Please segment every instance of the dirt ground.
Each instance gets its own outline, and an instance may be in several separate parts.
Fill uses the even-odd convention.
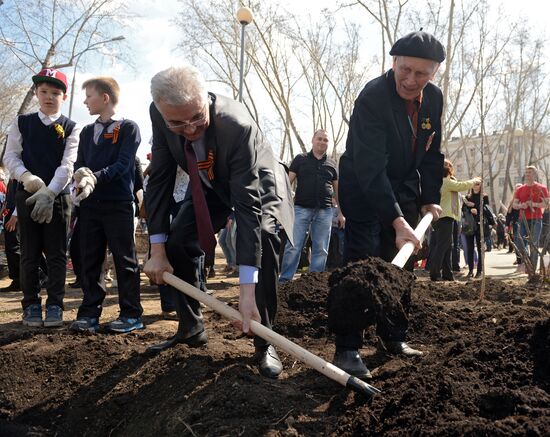
[[[176,322],[161,319],[157,290],[143,280],[142,295],[147,329],[125,335],[76,335],[65,329],[75,317],[81,291],[69,289],[64,329],[29,329],[20,325],[20,293],[3,293],[0,297],[0,436],[159,436],[164,435],[217,436],[412,435],[471,436],[550,435],[550,287],[526,285],[524,279],[511,282],[487,280],[486,301],[478,302],[480,282],[432,283],[421,277],[413,285],[409,336],[411,344],[426,352],[422,358],[404,359],[376,351],[373,329],[367,330],[362,355],[374,378],[371,383],[383,392],[368,400],[327,379],[284,353],[280,353],[285,369],[280,379],[271,381],[260,376],[252,359],[253,347],[249,339],[241,337],[227,321],[206,308],[205,315],[210,345],[197,350],[181,345],[152,358],[143,354],[147,346],[175,333]],[[276,330],[326,360],[331,360],[335,349],[328,328],[327,304],[329,273],[305,275],[281,288]],[[235,279],[219,275],[208,284],[216,297],[235,307],[239,296]],[[102,322],[110,321],[117,316],[116,289],[110,289]]]

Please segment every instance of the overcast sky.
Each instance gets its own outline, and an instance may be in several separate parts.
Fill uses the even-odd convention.
[[[177,0],[134,0],[131,4],[131,10],[139,16],[132,23],[132,27],[121,29],[121,34],[125,36],[125,42],[129,48],[136,68],[132,69],[122,63],[108,64],[99,67],[88,62],[85,69],[79,68],[77,73],[72,118],[80,123],[87,124],[94,120],[88,113],[83,103],[84,95],[80,88],[83,81],[90,77],[98,75],[109,75],[115,77],[121,86],[121,99],[118,110],[119,115],[136,121],[141,128],[142,142],[138,154],[143,162],[149,150],[148,142],[151,135],[151,129],[148,111],[150,100],[149,86],[151,77],[157,72],[172,65],[181,64],[183,61],[174,50],[180,37],[180,31],[171,24],[171,20],[182,6]],[[512,17],[525,17],[541,32],[545,31],[550,13],[550,0],[503,0],[502,2],[508,14]],[[304,0],[292,2],[287,2],[296,14],[310,13],[323,7],[334,7],[336,1],[318,0]],[[67,75],[71,80],[73,72],[66,68]],[[211,90],[220,92],[214,85]],[[68,104],[63,112],[68,113]]]

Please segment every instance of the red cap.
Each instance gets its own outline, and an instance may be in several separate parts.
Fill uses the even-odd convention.
[[[56,84],[62,87],[65,94],[68,87],[67,79],[65,74],[59,70],[51,68],[43,68],[38,74],[33,76],[32,79],[35,85],[44,82],[48,82]]]

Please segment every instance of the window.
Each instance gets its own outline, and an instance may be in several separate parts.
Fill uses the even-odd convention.
[[[498,153],[505,153],[506,148],[505,144],[500,144],[498,148]]]
[[[505,183],[505,177],[499,177],[499,187],[503,187]]]

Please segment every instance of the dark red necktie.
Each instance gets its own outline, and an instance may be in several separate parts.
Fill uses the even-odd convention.
[[[216,240],[206,200],[201,181],[195,152],[190,142],[186,140],[184,147],[191,187],[193,205],[194,209],[200,247],[205,253],[208,258],[213,259],[216,245]]]
[[[417,129],[418,121],[418,115],[419,109],[418,104],[416,99],[411,101],[407,100],[406,102],[406,107],[408,119],[412,133],[411,138],[411,145],[413,153],[416,151]]]

